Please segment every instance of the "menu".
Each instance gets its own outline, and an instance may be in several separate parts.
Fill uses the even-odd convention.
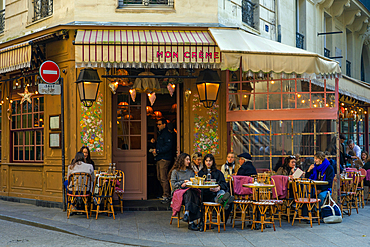
[[[300,178],[303,174],[304,173],[301,169],[297,168],[297,170],[292,174],[294,175],[292,175],[294,179]]]

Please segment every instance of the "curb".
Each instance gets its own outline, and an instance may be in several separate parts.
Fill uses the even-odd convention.
[[[103,233],[87,229],[76,225],[60,222],[42,218],[31,216],[23,215],[22,214],[23,218],[19,218],[20,214],[11,213],[5,214],[0,212],[0,219],[26,225],[32,226],[54,231],[70,234],[81,237],[100,241],[137,246],[145,246],[150,247],[155,246],[178,247],[184,246],[188,247],[197,245],[181,245],[171,244],[164,242],[146,240],[142,240],[133,238],[123,237],[111,234]]]

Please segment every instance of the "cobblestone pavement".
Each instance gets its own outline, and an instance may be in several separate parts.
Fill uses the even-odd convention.
[[[103,214],[99,216],[98,220],[88,219],[83,215],[74,215],[67,219],[66,214],[62,209],[38,207],[34,205],[4,201],[0,200],[0,246],[8,243],[2,241],[2,233],[7,227],[5,220],[20,224],[41,227],[40,232],[48,229],[62,233],[54,240],[59,241],[64,238],[69,239],[72,232],[74,237],[82,237],[91,240],[108,241],[112,243],[119,243],[142,246],[285,246],[363,246],[370,246],[370,205],[359,209],[359,215],[354,209],[351,216],[344,216],[342,224],[314,224],[312,229],[309,224],[296,222],[293,226],[283,220],[281,228],[277,226],[275,233],[271,227],[262,232],[248,229],[241,230],[241,226],[237,223],[234,229],[228,224],[225,231],[221,230],[221,233],[217,233],[217,228],[206,232],[195,232],[187,230],[187,224],[180,222],[180,228],[177,228],[177,223],[175,219],[173,225],[169,225],[171,212],[159,211],[129,211],[116,214],[116,220]],[[46,239],[42,245],[47,246],[56,245]],[[13,237],[3,241],[12,241]],[[12,233],[14,237],[19,233]],[[92,243],[92,245],[99,245],[99,243]],[[67,241],[65,245],[71,245]],[[31,230],[28,235],[32,236]]]
[[[51,246],[55,247],[64,246],[90,246],[94,247],[103,246],[113,247],[118,246],[129,246],[115,243],[105,242],[77,236],[61,232],[40,228],[36,226],[32,226],[19,223],[11,222],[3,220],[0,220],[0,246],[5,246],[9,247],[16,246]]]

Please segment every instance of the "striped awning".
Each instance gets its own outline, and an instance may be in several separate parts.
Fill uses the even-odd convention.
[[[62,32],[52,33],[40,36],[22,43],[6,47],[0,50],[0,74],[25,68],[29,68],[31,66],[32,46],[34,44],[40,42],[60,36]]]
[[[29,41],[22,43],[4,48],[0,50],[0,74],[28,67],[30,67],[31,60],[32,48]]]
[[[208,31],[184,31],[162,30],[78,30],[75,42],[76,47],[75,54],[76,67],[113,67],[128,68],[132,67],[139,68],[185,68],[189,67],[198,68],[218,68],[221,62],[220,58],[221,56],[219,48],[210,35]]]

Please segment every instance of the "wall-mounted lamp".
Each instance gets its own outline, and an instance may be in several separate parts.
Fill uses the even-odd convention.
[[[96,70],[91,68],[87,68],[81,70],[78,78],[76,82],[79,91],[80,99],[84,106],[87,107],[91,107],[96,100],[100,82],[101,82],[100,78]]]
[[[219,90],[220,85],[222,81],[221,80],[217,72],[210,69],[206,69],[202,71],[200,71],[196,84],[200,100],[203,104],[205,108],[211,108],[216,101],[217,101]]]

